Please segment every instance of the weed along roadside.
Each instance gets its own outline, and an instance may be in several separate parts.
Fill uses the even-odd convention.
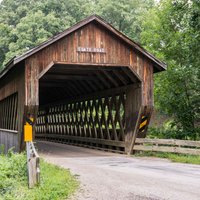
[[[200,165],[200,156],[198,155],[178,154],[174,153],[160,152],[154,152],[148,151],[150,152],[143,152],[141,151],[134,154],[134,157],[154,157],[168,159],[173,162],[184,163],[192,164],[196,164]]]
[[[33,189],[29,189],[27,183],[27,169],[26,165],[27,165],[26,157],[25,153],[15,154],[10,152],[6,155],[0,154],[0,200],[43,200],[47,200],[51,199],[56,200],[62,200],[66,199],[75,192],[79,184],[75,177],[70,174],[69,170],[64,169],[53,165],[48,163],[41,159],[40,162],[40,168],[41,172],[40,179],[40,185],[36,185]]]

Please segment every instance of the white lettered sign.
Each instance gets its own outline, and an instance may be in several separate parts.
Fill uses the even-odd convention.
[[[83,52],[96,53],[106,53],[105,49],[104,48],[100,48],[86,47],[77,47],[77,51],[79,52]]]

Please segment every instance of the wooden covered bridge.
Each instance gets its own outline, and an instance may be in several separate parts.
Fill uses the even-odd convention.
[[[134,142],[136,137],[145,137],[146,132],[153,108],[153,73],[159,72],[166,69],[166,65],[114,28],[100,17],[94,15],[87,18],[22,55],[14,58],[8,62],[4,69],[0,74],[0,144],[4,144],[6,150],[14,146],[17,152],[24,148],[24,135],[23,127],[27,118],[33,117],[34,121],[33,127],[34,133],[34,138],[58,142],[87,146],[91,146],[95,148],[131,153],[133,148]]]

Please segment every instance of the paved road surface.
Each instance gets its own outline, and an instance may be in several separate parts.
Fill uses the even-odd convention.
[[[81,183],[80,189],[74,197],[71,198],[74,200],[200,200],[200,165],[195,165],[172,163],[166,160],[153,158],[133,158],[123,155],[111,153],[73,146],[48,142],[40,142],[37,143],[40,155],[50,162],[65,168],[69,168],[74,175],[77,175]]]

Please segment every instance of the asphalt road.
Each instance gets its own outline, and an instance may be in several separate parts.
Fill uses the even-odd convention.
[[[70,199],[75,200],[200,200],[200,165],[194,165],[174,163],[164,159],[148,158],[134,158],[123,155],[111,153],[63,144],[59,144],[48,142],[40,142],[42,141],[36,143],[39,150],[39,154],[48,161],[55,164],[71,170],[72,173],[77,176],[81,183],[81,186],[78,192]]]

